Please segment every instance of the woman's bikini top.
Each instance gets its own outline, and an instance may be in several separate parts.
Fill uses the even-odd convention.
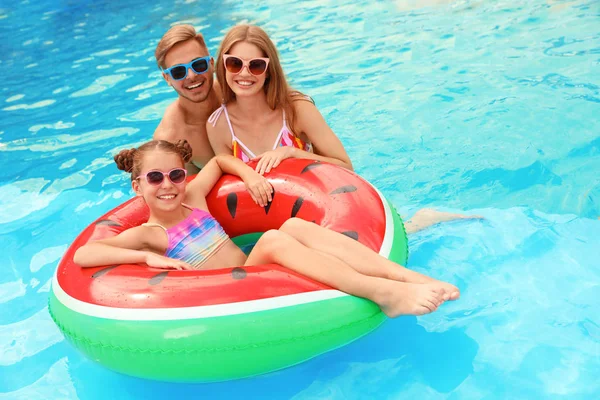
[[[232,151],[234,156],[245,162],[249,161],[257,156],[235,135],[226,107],[224,104],[219,108],[209,117],[208,122],[213,124],[215,126],[220,115],[224,113],[227,122],[232,136]],[[274,151],[277,147],[286,146],[290,146],[309,152],[313,152],[313,148],[311,142],[306,142],[294,135],[287,125],[286,120],[285,110],[283,110],[283,125],[277,136],[272,148]]]

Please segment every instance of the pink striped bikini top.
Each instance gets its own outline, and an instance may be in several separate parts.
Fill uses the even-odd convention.
[[[225,104],[224,104],[219,108],[209,117],[208,122],[213,124],[215,126],[220,115],[224,113],[227,122],[232,136],[232,151],[234,156],[245,162],[249,161],[257,156],[235,135]],[[274,144],[272,150],[282,146],[289,146],[298,148],[308,152],[313,152],[313,148],[311,142],[306,142],[294,135],[287,125],[286,120],[285,110],[283,110],[283,126],[278,134]]]
[[[141,225],[146,226],[156,226],[161,228],[166,232],[168,239],[168,246],[164,255],[167,257],[184,261],[190,264],[196,268],[200,268],[202,264],[206,261],[230,239],[222,227],[211,214],[206,211],[184,205],[183,206],[193,211],[185,219],[169,229],[159,224],[153,223],[146,223]]]

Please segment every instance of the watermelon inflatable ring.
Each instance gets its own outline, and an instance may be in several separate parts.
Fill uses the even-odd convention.
[[[375,329],[386,318],[377,305],[368,300],[343,293],[277,265],[261,265],[213,270],[182,271],[158,269],[136,265],[117,265],[95,268],[81,268],[72,261],[76,249],[88,241],[108,237],[148,220],[148,211],[142,198],[137,197],[126,202],[95,221],[80,234],[64,255],[53,279],[49,302],[50,314],[69,342],[91,359],[115,371],[142,378],[176,382],[210,382],[248,377],[291,366],[348,343]],[[280,226],[290,217],[298,217],[321,225],[349,236],[396,262],[406,264],[408,240],[400,217],[378,190],[356,174],[337,166],[310,160],[289,159],[267,175],[275,190],[273,201],[265,209],[256,205],[238,177],[224,176],[208,196],[209,209],[241,248],[256,242],[261,233]]]

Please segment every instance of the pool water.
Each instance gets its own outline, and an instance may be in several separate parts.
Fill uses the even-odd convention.
[[[29,0],[0,6],[0,119],[0,236],[3,242],[0,275],[0,399],[147,399],[178,398],[409,399],[591,399],[600,397],[600,100],[600,3],[596,1],[505,0],[491,1],[460,0],[323,2],[318,0],[286,1],[121,1]],[[215,384],[175,384],[147,381],[114,373],[84,358],[66,342],[48,314],[47,300],[51,277],[62,255],[77,234],[94,219],[132,196],[127,176],[116,169],[111,159],[117,150],[147,141],[175,94],[162,80],[152,54],[162,34],[175,22],[189,22],[204,33],[213,55],[226,29],[239,22],[259,23],[272,35],[280,50],[286,73],[294,87],[310,95],[347,148],[357,170],[386,194],[407,217],[423,206],[483,215],[485,220],[442,224],[410,237],[410,268],[459,285],[463,297],[428,316],[391,319],[375,332],[347,346],[291,368],[255,378]]]

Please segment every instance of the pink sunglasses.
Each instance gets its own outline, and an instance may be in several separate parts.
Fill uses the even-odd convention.
[[[187,174],[186,170],[182,168],[175,168],[166,173],[161,171],[156,170],[152,170],[144,174],[137,177],[136,179],[144,178],[145,177],[148,184],[155,186],[161,185],[166,176],[173,184],[180,184],[184,182],[186,178]]]
[[[244,60],[239,57],[225,54],[223,58],[226,70],[233,74],[239,74],[245,66],[251,74],[257,76],[264,74],[266,72],[269,62],[269,58],[255,58],[248,60]]]

